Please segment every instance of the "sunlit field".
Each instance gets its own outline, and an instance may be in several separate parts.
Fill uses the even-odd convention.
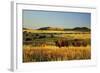
[[[84,47],[61,47],[63,48],[55,47],[54,48],[51,46],[39,47],[25,46],[24,45],[23,54],[23,62],[33,62],[48,61],[56,61],[71,60],[77,60],[90,59],[91,57],[91,51],[90,46]]]
[[[26,30],[28,31],[23,31],[23,62],[38,62],[53,61],[63,61],[78,60],[86,60],[91,59],[91,43],[90,36],[91,38],[90,32],[85,32],[69,31],[65,31],[67,32],[63,31],[64,32],[60,31],[50,31],[46,30],[48,31],[39,30],[39,31],[37,30],[33,31],[35,30]],[[26,35],[27,33],[27,37]]]

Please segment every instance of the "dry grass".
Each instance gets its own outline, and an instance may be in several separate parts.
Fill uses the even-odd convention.
[[[83,33],[80,31],[62,31],[58,30],[60,31],[54,30],[39,30],[27,29],[28,30],[23,30],[23,32],[26,31],[26,32],[37,33]],[[90,34],[90,32],[83,32],[86,33]]]
[[[57,61],[72,60],[80,60],[87,59],[91,59],[91,51],[90,46],[84,47],[63,47],[61,48],[53,46],[38,47],[26,46],[24,46],[23,49],[23,62],[34,62],[49,61]]]

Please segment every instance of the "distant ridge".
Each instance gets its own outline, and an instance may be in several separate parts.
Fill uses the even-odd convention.
[[[73,30],[78,31],[90,31],[90,29],[86,27],[76,27],[74,28],[73,29]]]
[[[28,28],[23,28],[23,30],[28,30]]]
[[[48,30],[61,31],[84,31],[82,32],[87,31],[91,31],[89,28],[85,27],[81,27],[69,28],[61,28],[49,27],[42,27],[42,28],[34,29],[36,30]],[[30,30],[28,29],[33,30],[35,30],[33,29],[27,28],[23,28],[23,30]]]
[[[68,29],[66,28],[60,28],[48,27],[44,27],[37,29],[40,30],[55,30],[62,31],[60,30],[65,31],[74,31],[72,30],[77,31],[90,31],[90,29],[86,27],[77,27]]]
[[[43,27],[38,29],[39,30],[60,30],[60,31],[65,29],[61,28],[57,28],[53,27]]]

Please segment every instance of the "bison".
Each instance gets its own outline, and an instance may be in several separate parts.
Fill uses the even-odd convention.
[[[57,40],[55,43],[57,47],[58,46],[60,48],[65,46],[69,46],[69,45],[68,41],[61,40]]]
[[[58,48],[62,47],[62,44],[60,40],[56,41],[55,42],[56,46],[60,47]]]
[[[87,42],[83,40],[77,39],[73,39],[75,40],[59,40],[55,41],[56,46],[60,47],[58,48],[71,46],[78,47],[82,46],[86,47],[87,46]]]

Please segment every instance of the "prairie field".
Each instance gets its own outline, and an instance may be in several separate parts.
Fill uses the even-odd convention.
[[[90,36],[91,38],[90,32],[73,31],[57,31],[41,30],[24,30],[23,33],[23,62],[37,62],[52,61],[62,61],[77,60],[86,60],[91,59],[91,40]]]
[[[91,51],[90,46],[84,47],[64,47],[60,48],[56,47],[53,48],[52,46],[40,47],[34,47],[28,46],[24,46],[23,53],[23,62],[35,62],[50,61],[57,61],[72,60],[82,60],[91,59]]]

